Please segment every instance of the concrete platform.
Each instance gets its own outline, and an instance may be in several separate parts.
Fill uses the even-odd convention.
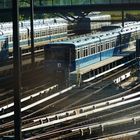
[[[85,67],[73,72],[71,73],[73,74],[77,73],[78,70],[79,75],[80,74],[83,75],[84,74],[92,70],[93,70],[97,69],[106,65],[114,62],[118,60],[120,60],[124,57],[127,56],[132,53],[135,52],[135,48],[130,48],[130,50],[127,50],[118,56],[114,56],[110,58],[103,60],[93,64],[86,67]]]

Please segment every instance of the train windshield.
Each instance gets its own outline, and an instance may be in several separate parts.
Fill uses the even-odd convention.
[[[46,55],[47,56],[45,56],[47,60],[64,60],[65,58],[65,50],[57,48],[49,50],[47,50]]]
[[[45,59],[48,60],[53,60],[51,61],[55,60],[59,60],[68,61],[74,57],[71,55],[75,53],[72,53],[71,47],[67,46],[56,46],[58,45],[54,46],[56,45],[52,46],[46,49],[45,54]]]

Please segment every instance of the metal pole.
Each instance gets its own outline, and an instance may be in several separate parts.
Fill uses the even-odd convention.
[[[31,61],[34,66],[35,60],[34,47],[34,25],[33,21],[34,17],[34,0],[30,0],[30,16],[31,30]]]
[[[122,27],[124,27],[124,11],[122,9]]]
[[[12,2],[13,6],[12,4],[13,10],[12,9],[13,13],[13,17],[12,15],[13,19],[13,52],[14,74],[14,122],[15,136],[15,140],[22,140],[21,125],[21,104],[20,100],[21,98],[20,91],[21,93],[21,63],[20,65],[21,59],[20,55],[19,40],[19,0],[13,0]]]

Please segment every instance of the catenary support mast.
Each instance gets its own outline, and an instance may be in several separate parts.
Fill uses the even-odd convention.
[[[21,59],[19,43],[19,0],[13,0],[12,2],[13,22],[13,53],[14,69],[14,122],[15,136],[15,140],[22,140],[21,125],[21,103],[20,101],[21,97],[20,93],[21,91]]]

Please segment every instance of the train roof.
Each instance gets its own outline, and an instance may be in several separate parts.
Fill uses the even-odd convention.
[[[136,29],[140,29],[140,28],[137,27],[139,26],[133,26],[135,27],[131,27],[123,28],[124,29],[120,28],[113,30],[101,33],[94,34],[90,34],[80,37],[82,36],[73,39],[69,39],[62,42],[50,43],[53,44],[70,44],[75,45],[76,48],[90,44],[94,42],[96,43],[97,42],[102,42],[100,41],[107,39],[105,40],[109,39],[110,41],[110,38],[114,38],[121,34],[130,33],[128,32],[136,31]]]
[[[133,27],[137,26],[136,27],[139,25],[140,25],[140,22],[138,21],[133,21],[129,22],[124,22],[124,27],[122,27],[122,23],[117,23],[109,25],[110,26],[114,26],[122,28],[127,28],[128,27],[129,29],[130,26]]]
[[[121,30],[121,34],[127,34],[125,33],[135,32],[136,30],[140,30],[140,26],[136,25],[138,26],[134,26],[130,27],[132,26],[124,28]]]
[[[118,35],[120,34],[117,32],[107,32],[109,33],[100,34],[102,33],[98,34],[91,34],[87,36],[79,37],[74,39],[68,40],[61,42],[49,43],[52,44],[58,44],[56,45],[60,44],[64,44],[62,45],[67,44],[75,45],[76,48],[89,44],[93,43],[93,42],[97,43],[95,42],[100,42],[102,40],[112,37],[112,38],[117,36]]]
[[[69,25],[66,23],[53,23],[55,24],[44,25],[34,26],[34,30],[46,29],[55,28],[61,27],[64,26],[62,27]],[[27,28],[30,29],[30,28],[31,27]]]
[[[49,18],[47,19],[34,19],[34,28],[36,26],[43,25],[41,26],[46,25],[51,26],[53,24],[63,24],[61,25],[66,24],[68,24],[68,21],[64,20],[66,19],[60,18]],[[0,22],[0,28],[1,30],[5,30],[5,29],[9,30],[13,28],[13,23],[11,22]],[[19,27],[22,28],[29,28],[30,26],[30,20],[25,20],[23,21],[19,21]]]
[[[39,30],[45,28],[46,29],[59,27],[63,26],[67,26],[67,24],[65,23],[53,23],[55,24],[46,25],[42,25],[34,26],[34,30]],[[12,28],[8,29],[0,29],[0,33],[1,32],[4,34],[12,34],[13,30]],[[30,26],[29,28],[25,27],[23,27],[19,28],[19,31],[22,32],[27,32],[27,29],[30,29]]]
[[[4,34],[8,35],[9,34],[13,34],[13,29],[3,30],[5,29],[1,30],[0,31],[1,32]],[[22,32],[26,32],[28,30],[25,28],[19,28],[19,31]]]
[[[86,18],[89,18],[92,21],[92,20],[106,20],[106,19],[104,19],[105,18],[111,19],[111,15],[94,15],[94,16],[86,16]],[[103,19],[102,19],[103,18]]]

